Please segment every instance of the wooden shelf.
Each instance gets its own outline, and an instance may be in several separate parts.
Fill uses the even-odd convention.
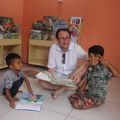
[[[8,66],[5,64],[0,64],[0,69],[6,68]]]
[[[19,39],[3,39],[1,40],[0,41],[0,69],[7,67],[6,63],[5,62],[5,58],[7,54],[11,52],[15,52],[19,54],[20,56],[21,54],[21,40]]]
[[[50,47],[52,44],[56,42],[57,41],[49,40],[34,40],[30,39],[29,44],[33,46],[37,46]]]
[[[52,44],[56,42],[57,41],[45,40],[31,40],[30,38],[29,45],[29,52],[28,63],[30,64],[42,66],[47,66],[48,61],[48,57],[49,49]]]
[[[4,40],[0,40],[0,46],[4,46],[15,45],[21,45],[21,40],[19,39],[2,39]]]
[[[29,63],[30,64],[35,65],[37,65],[40,66],[38,65],[43,66],[47,66],[47,64],[48,60],[38,59],[32,59],[34,60],[30,60]]]

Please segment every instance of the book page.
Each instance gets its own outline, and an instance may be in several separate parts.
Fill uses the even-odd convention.
[[[56,76],[55,75],[56,79],[54,81],[51,77],[51,74],[49,72],[45,71],[38,73],[36,76],[37,79],[44,80],[49,82],[53,84],[59,85],[63,85],[67,86],[76,87],[76,84],[73,80],[69,79],[63,79]]]
[[[44,80],[50,82],[51,80],[51,74],[49,72],[45,71],[41,72],[36,75],[37,80],[38,79]]]

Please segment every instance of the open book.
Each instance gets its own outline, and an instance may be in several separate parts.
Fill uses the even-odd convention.
[[[63,85],[67,86],[76,87],[76,84],[73,80],[69,79],[65,79],[59,78],[55,76],[56,79],[52,79],[52,77],[50,73],[46,71],[41,71],[43,72],[38,73],[36,76],[37,79],[44,80],[53,84],[59,85]]]
[[[23,93],[22,97],[20,99],[17,103],[15,109],[24,110],[38,111],[42,110],[41,109],[41,108],[43,101],[43,95],[36,95],[36,98],[34,99],[31,98],[31,94],[27,93]]]

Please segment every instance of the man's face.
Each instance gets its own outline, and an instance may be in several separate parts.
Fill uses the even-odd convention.
[[[99,54],[96,55],[92,53],[90,53],[89,56],[89,63],[94,66],[95,66],[99,63],[101,62]]]
[[[65,51],[68,49],[70,42],[70,37],[68,32],[66,31],[60,31],[58,37],[58,42],[62,50]]]

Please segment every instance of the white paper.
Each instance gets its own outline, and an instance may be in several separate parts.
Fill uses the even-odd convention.
[[[18,102],[16,105],[15,109],[21,110],[25,110],[36,111],[40,111],[41,109],[41,105],[43,104],[39,105],[35,104],[30,104]]]
[[[47,72],[41,72],[37,74],[36,77],[37,79],[46,80],[44,81],[49,81],[50,83],[51,79],[51,75]]]

